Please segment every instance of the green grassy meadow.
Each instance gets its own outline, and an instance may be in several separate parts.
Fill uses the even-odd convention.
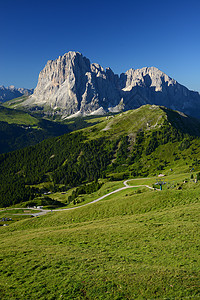
[[[2,299],[159,299],[196,299],[200,298],[199,279],[199,241],[200,185],[191,181],[185,189],[179,190],[170,188],[162,191],[154,191],[141,188],[139,193],[133,188],[124,190],[93,204],[73,210],[49,213],[44,216],[18,221],[7,227],[0,227],[1,248],[0,253],[0,294]],[[105,191],[114,188],[111,183],[102,190]],[[183,178],[180,174],[177,183],[181,183]],[[117,187],[123,184],[119,182]],[[146,179],[147,182],[152,179]]]
[[[87,203],[91,202],[96,199],[109,193],[115,190],[124,186],[123,183],[123,181],[109,182],[104,181],[104,183],[101,188],[97,191],[90,194],[79,195],[81,196],[77,197],[77,201],[79,198],[81,201],[82,202],[78,203],[75,205],[72,203],[68,204],[67,207],[71,207],[80,206]],[[51,198],[52,198],[55,200],[65,203],[67,202],[68,198],[72,193],[74,189],[72,188],[65,193],[61,193],[59,192],[51,194]]]
[[[20,104],[24,102],[24,101],[28,99],[29,96],[20,96],[22,97],[15,98],[11,100],[7,101],[3,103],[3,106],[9,108],[18,108],[16,109],[20,108]]]
[[[129,179],[127,183],[130,186],[134,186],[133,188],[124,190],[115,194],[109,196],[104,199],[105,200],[122,196],[127,195],[131,193],[133,194],[140,193],[144,191],[148,191],[148,188],[145,187],[145,185],[159,189],[161,187],[158,185],[154,185],[158,182],[164,182],[164,185],[162,187],[163,190],[179,189],[190,189],[188,188],[194,189],[199,187],[199,184],[190,179],[192,172],[188,173],[174,174],[170,171],[171,172],[162,172],[168,174],[163,177],[159,178],[158,176],[154,176],[145,178],[141,178]],[[76,204],[68,203],[68,198],[74,190],[74,188],[70,189],[65,192],[58,192],[52,193],[48,196],[52,199],[61,202],[69,208],[80,206],[89,203],[98,198],[118,189],[124,186],[123,182],[126,180],[118,181],[109,181],[101,179],[100,182],[104,183],[99,190],[90,194],[86,194],[80,195],[76,198],[77,202]],[[48,187],[51,182],[48,182],[36,185],[33,185],[33,187],[40,188]],[[22,207],[27,203],[21,203]],[[19,207],[19,204],[15,205]],[[194,172],[194,177],[196,176]],[[37,200],[37,198],[34,199]]]
[[[29,114],[19,110],[16,110],[8,108],[1,106],[0,111],[0,121],[6,122],[9,124],[14,124],[32,126],[37,126],[38,124],[38,119],[37,119]]]

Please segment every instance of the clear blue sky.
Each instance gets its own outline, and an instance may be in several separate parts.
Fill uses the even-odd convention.
[[[71,50],[78,51],[91,60],[89,61],[98,63],[104,67],[110,67],[114,72],[119,74],[131,68],[140,68],[146,66],[155,66],[190,89],[200,91],[200,0],[181,1],[147,0],[139,1],[87,0],[83,1],[79,0],[70,1],[58,0],[52,1],[40,0],[30,1],[18,0],[0,0],[0,85],[8,86],[12,84],[19,87],[35,88],[39,73],[49,59],[55,59],[59,56]]]

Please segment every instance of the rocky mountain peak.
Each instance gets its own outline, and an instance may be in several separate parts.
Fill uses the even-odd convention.
[[[124,91],[128,91],[132,89],[132,88],[136,86],[155,87],[155,91],[162,91],[163,85],[166,84],[168,86],[176,84],[176,81],[174,80],[158,69],[154,67],[143,67],[145,68],[137,69],[129,69],[126,73],[122,73],[120,76],[121,82],[121,87]]]
[[[200,117],[200,97],[199,93],[192,92],[164,73],[155,67],[146,67],[139,69],[130,69],[119,76],[109,68],[103,69],[98,63],[92,63],[79,52],[71,51],[56,59],[48,61],[46,65],[39,75],[38,83],[33,95],[24,104],[30,108],[45,107],[45,111],[52,114],[61,114],[63,117],[104,113],[109,111],[116,112],[122,109],[126,110],[136,108],[146,104],[150,104],[163,105],[170,108],[182,111],[185,113]]]

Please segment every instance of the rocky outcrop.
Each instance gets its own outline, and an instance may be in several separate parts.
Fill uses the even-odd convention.
[[[44,111],[53,114],[61,114],[63,117],[96,114],[102,114],[106,112],[116,112],[140,107],[145,104],[152,104],[163,105],[169,108],[179,110],[196,117],[200,117],[200,97],[199,93],[191,91],[156,68],[155,67],[138,69],[137,70],[131,69],[119,76],[114,73],[109,67],[105,71],[100,65],[93,63],[92,65],[88,59],[78,52],[71,51],[53,61],[48,61],[46,66],[40,73],[37,86],[33,94],[23,105],[30,108],[44,108]]]
[[[12,85],[8,87],[0,86],[0,102],[5,102],[9,100],[11,100],[15,98],[23,96],[23,95],[28,96],[32,94],[34,90],[34,89],[16,88]]]
[[[133,69],[128,70],[125,74],[121,74],[120,79],[120,86],[124,100],[125,108],[128,109],[136,108],[142,105],[147,104],[151,104],[162,105],[175,110],[181,111],[185,113],[193,116],[200,117],[200,94],[197,92],[191,91],[155,67],[145,68],[135,70]]]

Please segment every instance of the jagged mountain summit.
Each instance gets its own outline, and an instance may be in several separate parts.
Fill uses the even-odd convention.
[[[37,86],[33,94],[23,103],[24,107],[34,109],[43,109],[45,113],[52,114],[59,114],[63,117],[74,116],[82,116],[94,114],[103,114],[107,112],[118,112],[122,110],[134,109],[146,104],[150,104],[163,105],[169,108],[181,111],[185,113],[196,117],[200,117],[200,93],[191,91],[161,71],[154,67],[138,69],[137,70],[131,69],[119,76],[113,73],[110,68],[103,69],[99,64],[92,63],[85,57],[81,53],[70,51],[57,59],[48,61],[44,69],[40,72]]]
[[[5,102],[24,95],[24,96],[28,96],[32,94],[34,90],[34,89],[16,88],[16,87],[12,85],[8,87],[0,86],[0,102]]]

